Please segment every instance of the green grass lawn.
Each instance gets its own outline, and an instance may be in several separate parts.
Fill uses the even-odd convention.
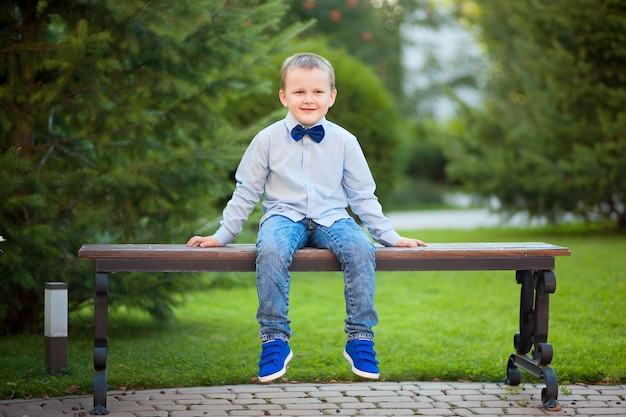
[[[382,272],[378,274],[376,304],[380,318],[375,340],[383,380],[447,380],[500,381],[505,376],[506,362],[513,350],[513,335],[518,330],[519,288],[513,271],[481,272]],[[561,384],[575,382],[616,384],[626,382],[626,333],[623,326],[626,313],[626,236],[571,227],[564,229],[491,229],[468,231],[411,231],[403,234],[432,242],[541,241],[571,247],[572,257],[556,258],[557,291],[550,299],[550,330],[548,339],[554,348],[553,366]],[[141,313],[119,310],[110,314],[108,376],[111,387],[132,389],[250,383],[256,374],[260,349],[255,317],[257,301],[253,274],[244,275],[244,286],[190,294],[172,322],[156,323]],[[295,355],[286,374],[287,380],[305,382],[358,381],[341,355],[345,341],[343,330],[344,309],[342,276],[338,273],[297,273],[293,276],[290,314],[294,335],[291,345]],[[67,374],[55,376],[44,371],[44,336],[13,336],[0,340],[0,398],[90,393],[92,389],[93,331],[91,311],[71,316],[69,367]],[[538,382],[536,378],[522,372],[522,382]],[[123,279],[123,275],[114,275],[111,279]]]

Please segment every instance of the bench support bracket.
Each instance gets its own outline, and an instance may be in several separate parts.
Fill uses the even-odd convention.
[[[549,312],[549,294],[556,291],[556,279],[553,271],[535,271],[523,270],[516,272],[516,282],[521,285],[519,332],[514,335],[514,347],[516,352],[509,357],[506,374],[504,382],[510,385],[519,385],[521,381],[521,374],[518,368],[522,369],[536,377],[544,379],[547,387],[542,389],[542,402],[545,408],[549,410],[559,409],[558,396],[558,383],[555,371],[549,366],[553,357],[552,345],[547,343]],[[532,356],[528,355],[532,348]]]

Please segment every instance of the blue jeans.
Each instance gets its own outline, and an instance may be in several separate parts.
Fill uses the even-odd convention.
[[[259,307],[257,313],[261,341],[276,339],[289,340],[292,335],[288,313],[289,308],[290,276],[289,268],[296,250],[305,246],[328,249],[335,254],[341,265],[344,276],[344,293],[347,317],[345,321],[345,331],[349,339],[372,339],[374,334],[372,327],[378,323],[378,317],[374,307],[375,277],[375,247],[363,229],[351,218],[341,219],[328,227],[320,225],[309,219],[296,222],[277,214],[265,220],[259,231],[256,247],[257,251],[256,270]]]

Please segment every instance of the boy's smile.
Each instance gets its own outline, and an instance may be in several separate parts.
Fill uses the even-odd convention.
[[[327,71],[317,68],[300,68],[296,67],[288,70],[285,77],[284,86],[279,92],[279,97],[282,103],[298,121],[301,124],[306,127],[313,126],[326,115],[329,109],[334,103],[337,92],[331,85],[330,75]]]

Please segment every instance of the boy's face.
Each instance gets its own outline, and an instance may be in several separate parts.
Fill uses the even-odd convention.
[[[283,105],[288,108],[291,114],[304,126],[312,126],[325,116],[334,103],[337,91],[331,88],[330,74],[326,71],[318,68],[309,69],[305,68],[294,67],[289,69],[285,75],[284,86],[279,92],[279,97]]]

